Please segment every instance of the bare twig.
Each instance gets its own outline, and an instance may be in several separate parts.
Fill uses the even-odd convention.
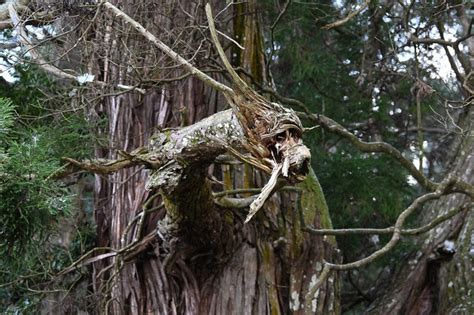
[[[289,6],[292,0],[287,0],[284,5],[282,9],[273,23],[270,28],[270,40],[271,38],[270,46],[270,50],[271,48],[268,58],[267,64],[266,66],[268,74],[269,72],[269,67],[272,61],[275,49],[274,38],[274,32],[276,27],[285,13],[286,13]]]
[[[82,80],[79,76],[68,73],[52,65],[52,62],[44,59],[41,55],[31,43],[27,34],[25,31],[14,5],[10,4],[8,7],[8,11],[14,28],[18,31],[20,43],[26,47],[28,52],[30,53],[33,61],[41,68],[47,72],[59,78],[76,82],[83,84]],[[140,88],[126,85],[118,84],[116,88],[124,90],[125,92],[136,91],[142,94],[146,94],[146,91]],[[92,84],[97,85],[103,87],[107,86],[107,83],[99,81],[92,81]],[[96,15],[98,14],[96,11]]]

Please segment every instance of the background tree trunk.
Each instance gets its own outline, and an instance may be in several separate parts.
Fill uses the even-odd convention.
[[[375,300],[365,313],[372,314],[472,314],[474,310],[474,286],[472,282],[474,234],[474,220],[471,201],[467,196],[460,194],[453,194],[441,198],[424,209],[424,223],[427,223],[455,208],[464,208],[464,211],[430,231],[417,241],[418,249],[407,258],[394,278],[387,286],[386,292]],[[474,111],[472,106],[466,110],[461,126],[466,133],[459,141],[454,144],[452,149],[455,153],[451,165],[452,171],[462,179],[470,184],[474,183],[474,139],[472,135],[472,126],[474,119]]]
[[[155,229],[166,213],[162,209],[148,216],[141,234],[143,244],[138,252],[127,259],[111,258],[94,264],[93,287],[101,313],[124,314],[252,314],[307,313],[334,314],[339,312],[338,279],[333,275],[316,293],[312,293],[322,267],[321,259],[334,260],[337,256],[334,239],[308,235],[301,231],[297,214],[298,194],[289,192],[275,195],[266,204],[264,208],[249,224],[243,225],[247,210],[219,208],[210,215],[219,215],[230,233],[218,235],[219,253],[211,246],[193,247],[189,241],[200,237],[194,228],[187,229],[185,239],[174,236],[156,234]],[[95,110],[97,115],[107,119],[107,125],[99,133],[107,138],[107,144],[95,150],[98,157],[115,158],[117,150],[131,151],[141,146],[147,145],[156,128],[189,125],[225,107],[222,97],[193,77],[148,88],[145,96],[135,92],[105,96]],[[168,60],[156,52],[149,53],[149,44],[125,24],[111,16],[106,16],[99,22],[106,26],[98,27],[94,41],[104,48],[96,51],[89,68],[99,79],[112,85],[120,84],[133,85],[136,71],[139,78],[159,78],[165,74],[174,78],[184,73],[180,69],[166,70]],[[136,167],[127,169],[105,177],[96,175],[95,187],[96,199],[97,246],[119,248],[131,242],[130,236],[123,236],[129,224],[156,191],[145,191],[148,170]],[[145,7],[137,7],[135,1],[115,1],[117,6],[142,24],[153,34],[170,34],[169,43],[184,49],[181,53],[193,61],[200,69],[213,65],[200,54],[193,55],[202,36],[196,25],[203,24],[203,6],[198,2],[154,1]],[[265,81],[264,51],[256,1],[234,6],[233,24],[234,35],[246,49],[234,61],[260,82]],[[304,183],[300,184],[302,209],[307,221],[317,227],[329,228],[331,224],[327,208],[316,176],[312,173]],[[211,187],[215,190],[251,187],[264,184],[263,176],[247,166],[215,166],[210,168],[209,175],[222,180],[223,186],[213,183]],[[188,198],[200,190],[197,186],[194,191],[186,191],[178,198]],[[215,13],[224,8],[219,1],[213,1]],[[203,176],[199,185],[209,185]],[[178,32],[188,26],[192,31]],[[232,30],[220,29],[232,35]]]
[[[393,314],[474,314],[474,287],[472,279],[474,252],[474,217],[472,211],[472,199],[462,194],[452,194],[443,197],[423,209],[422,218],[422,224],[428,223],[454,209],[463,209],[462,212],[423,235],[416,241],[417,249],[408,256],[382,294],[381,293],[371,305],[365,313],[374,314],[388,313]],[[474,110],[470,101],[472,97],[472,90],[465,88],[471,84],[467,80],[472,74],[472,65],[474,61],[474,41],[472,37],[467,37],[465,41],[466,51],[462,53],[458,52],[457,57],[464,61],[462,66],[466,76],[456,76],[459,85],[463,86],[460,90],[464,97],[464,109],[458,117],[458,133],[450,148],[447,160],[446,174],[451,173],[470,184],[474,184],[474,139],[473,134]],[[460,6],[455,12],[463,31],[469,34],[473,18],[466,14],[467,7]]]

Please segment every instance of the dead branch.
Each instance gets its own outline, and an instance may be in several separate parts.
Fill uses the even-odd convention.
[[[221,197],[214,199],[214,202],[218,205],[225,208],[240,209],[246,208],[250,206],[256,199],[258,195],[254,195],[252,196],[243,198]]]
[[[459,47],[459,44],[465,41],[471,37],[474,36],[474,34],[468,34],[454,41],[449,41],[444,39],[438,38],[420,38],[416,36],[412,33],[409,38],[410,41],[414,43],[425,44],[429,45],[434,44],[439,44],[437,45],[452,47],[452,48]]]
[[[379,250],[373,253],[367,257],[351,263],[343,264],[334,264],[327,262],[324,263],[332,270],[347,270],[361,267],[371,262],[390,251],[393,249],[400,239],[403,224],[409,215],[413,213],[416,209],[420,207],[430,200],[439,199],[443,195],[447,194],[450,186],[453,184],[453,178],[449,175],[440,185],[436,191],[422,195],[413,201],[411,205],[402,212],[397,219],[394,228],[393,234],[389,242]]]
[[[386,228],[366,228],[344,229],[315,229],[307,226],[304,221],[301,214],[299,219],[303,219],[302,221],[303,230],[311,234],[316,235],[350,235],[354,234],[365,235],[371,235],[392,234],[395,230],[394,226]],[[445,214],[436,218],[425,225],[417,228],[408,229],[404,229],[400,230],[400,234],[408,236],[414,236],[422,234],[432,229],[442,223],[450,219],[461,212],[465,210],[471,210],[465,208],[459,207],[449,211]]]
[[[113,264],[109,265],[109,267],[115,266],[120,261],[128,260],[137,254],[140,250],[144,248],[144,244],[148,244],[151,240],[150,235],[145,236],[142,240],[140,237],[145,219],[148,214],[161,208],[164,204],[151,208],[151,203],[159,196],[158,192],[148,199],[142,207],[142,211],[135,216],[130,222],[124,231],[121,238],[121,247],[116,249],[108,247],[98,247],[94,248],[83,255],[68,266],[59,272],[56,276],[61,276],[96,262],[109,258],[116,258]],[[135,230],[133,234],[132,241],[127,245],[126,239],[127,235],[134,225],[135,226]],[[97,255],[93,255],[99,252],[104,252]],[[154,236],[156,233],[150,233]]]
[[[208,20],[211,37],[219,55],[226,69],[229,73],[238,89],[242,91],[247,90],[250,88],[246,84],[235,71],[228,60],[224,51],[219,41],[217,36],[217,32],[214,24],[214,20],[209,3],[207,3],[205,7],[206,15]],[[231,102],[231,106],[236,105]],[[238,111],[238,107],[234,110]]]
[[[62,159],[67,162],[79,169],[84,170],[91,173],[100,174],[108,174],[119,171],[119,170],[137,165],[139,164],[129,159],[112,160],[100,159],[80,161],[75,160],[67,157],[63,157]]]
[[[295,134],[291,137],[295,137],[297,142],[301,137],[303,128],[299,119],[292,110],[289,110],[276,103],[271,103],[256,92],[245,83],[231,66],[221,45],[218,39],[210,6],[208,3],[206,6],[206,12],[212,39],[225,68],[232,78],[234,84],[235,92],[231,94],[225,94],[227,99],[237,116],[241,124],[247,138],[249,145],[245,147],[253,155],[261,159],[267,159],[273,157],[268,147],[275,145],[274,138],[279,134],[291,129]],[[274,167],[271,163],[266,164],[272,168]],[[273,161],[278,164],[279,160]]]
[[[262,189],[261,193],[258,196],[252,203],[250,206],[250,210],[245,220],[245,223],[248,223],[250,220],[257,212],[263,205],[263,204],[268,198],[271,194],[276,186],[278,177],[282,171],[283,165],[278,163],[274,168],[271,175],[270,179],[267,183]]]
[[[139,148],[130,153],[126,152],[120,151],[118,153],[122,158],[114,160],[102,159],[98,159],[81,161],[77,161],[71,158],[65,157],[61,158],[74,168],[83,170],[97,174],[108,174],[119,171],[119,170],[139,165],[144,165],[150,168],[157,167],[161,162],[154,156],[149,155],[147,150],[144,148]],[[71,171],[61,171],[61,174],[67,174]]]
[[[218,39],[210,6],[208,3],[205,8],[212,40],[225,67],[233,79],[237,93],[228,96],[227,98],[238,118],[245,133],[248,144],[246,149],[272,167],[272,174],[269,181],[262,190],[260,194],[250,205],[250,211],[245,221],[246,224],[251,218],[262,206],[274,189],[280,174],[287,178],[291,167],[293,167],[292,173],[298,180],[302,180],[307,173],[310,155],[309,150],[301,143],[301,136],[303,129],[300,121],[293,111],[286,109],[278,104],[269,102],[247,85],[231,66]],[[299,170],[294,170],[295,165]]]
[[[217,33],[209,3],[205,7],[212,39],[220,57],[226,69],[233,79],[234,88],[230,88],[216,81],[198,69],[149,32],[140,24],[122,11],[107,1],[102,1],[101,5],[132,26],[141,34],[163,52],[193,75],[194,75],[206,84],[222,92],[232,108],[245,135],[245,139],[242,144],[254,157],[259,160],[257,164],[263,164],[276,171],[271,178],[278,178],[281,172],[285,177],[292,175],[293,180],[302,180],[308,171],[310,152],[302,143],[301,138],[303,128],[299,119],[294,112],[278,104],[270,102],[253,90],[242,80],[231,66],[218,39]],[[256,212],[270,194],[266,194],[256,200],[251,209]],[[282,167],[274,167],[279,164]],[[269,182],[270,187],[273,182]]]
[[[249,207],[257,198],[262,191],[262,188],[249,188],[245,189],[239,188],[241,189],[236,189],[219,192],[213,194],[214,202],[221,207],[239,209]],[[301,193],[301,190],[299,188],[292,186],[288,186],[280,187],[286,183],[282,182],[278,182],[275,188],[271,193],[277,190],[280,191],[284,191]],[[229,197],[229,195],[238,194],[242,193],[256,193],[258,194],[247,197],[241,198],[235,198]]]

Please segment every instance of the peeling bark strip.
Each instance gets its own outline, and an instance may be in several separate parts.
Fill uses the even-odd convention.
[[[259,164],[273,170],[271,180],[265,187],[260,195],[251,205],[251,213],[246,221],[250,219],[261,207],[265,201],[270,195],[280,174],[294,181],[302,181],[308,173],[311,155],[309,149],[302,144],[301,138],[303,131],[303,127],[298,117],[293,110],[288,109],[277,103],[270,102],[260,95],[243,81],[233,69],[226,57],[223,49],[218,40],[210,5],[206,4],[206,12],[213,41],[226,69],[233,79],[234,89],[230,88],[223,84],[218,82],[195,67],[173,50],[158,39],[137,22],[109,2],[105,1],[101,5],[132,26],[158,48],[192,74],[208,85],[222,92],[232,108],[245,135],[245,140],[241,145],[254,156]],[[168,180],[172,178],[171,174],[175,174],[180,169],[173,166],[172,170],[161,169],[162,177]],[[166,180],[157,180],[161,175],[156,175],[153,183],[147,187],[154,187],[167,184]]]

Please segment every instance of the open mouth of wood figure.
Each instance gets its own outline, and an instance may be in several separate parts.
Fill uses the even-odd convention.
[[[285,177],[292,183],[304,180],[309,171],[311,155],[309,149],[304,145],[300,136],[296,129],[288,129],[278,134],[274,137],[274,141],[266,148],[271,152],[272,158],[275,164],[282,164],[281,174]]]
[[[249,221],[263,205],[273,191],[276,185],[279,176],[282,175],[291,183],[299,182],[304,180],[309,171],[311,154],[308,148],[303,144],[300,133],[295,129],[289,128],[275,135],[267,145],[267,148],[270,153],[271,157],[266,159],[273,167],[270,179],[262,189],[261,193],[257,197],[250,206],[250,210],[245,222]]]

